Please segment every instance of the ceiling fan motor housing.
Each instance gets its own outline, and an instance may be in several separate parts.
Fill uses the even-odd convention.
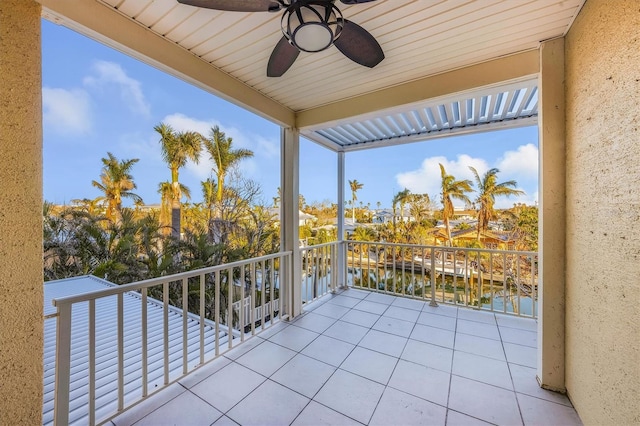
[[[340,11],[331,0],[299,0],[291,3],[284,12],[281,22],[282,32],[292,45],[302,51],[309,52],[318,52],[329,48],[340,34],[344,25],[344,20]]]

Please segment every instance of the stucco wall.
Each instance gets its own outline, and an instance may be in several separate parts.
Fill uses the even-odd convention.
[[[584,424],[615,425],[640,424],[640,93],[640,2],[636,0],[588,0],[565,39],[567,146],[566,190],[566,388]]]
[[[42,208],[42,134],[40,32],[40,5],[30,0],[0,0],[0,156],[2,164],[0,170],[0,425],[41,425],[42,401],[43,337]]]

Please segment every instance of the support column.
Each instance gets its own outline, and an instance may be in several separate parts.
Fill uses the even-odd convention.
[[[344,237],[345,197],[345,152],[338,152],[337,161],[338,159],[337,169],[338,177],[337,182],[338,186],[337,190],[337,238],[338,244],[337,283],[337,287],[342,288],[347,287],[346,274],[346,247],[344,241]]]
[[[292,251],[292,260],[287,270],[287,276],[282,278],[288,285],[287,295],[280,295],[281,300],[286,302],[286,312],[293,317],[302,314],[302,278],[301,273],[302,269],[299,245],[299,135],[298,129],[285,128],[281,129],[281,215],[280,219],[281,235],[281,250]]]
[[[43,275],[42,252],[42,148],[41,9],[39,4],[31,0],[1,0],[0,5],[0,113],[0,153],[2,160],[0,173],[0,283],[0,425],[23,424],[36,425],[42,423],[43,369]]]
[[[566,391],[565,384],[565,196],[565,115],[564,68],[564,37],[542,43],[540,50],[539,99],[539,289],[537,376],[538,382],[543,388],[562,392]]]

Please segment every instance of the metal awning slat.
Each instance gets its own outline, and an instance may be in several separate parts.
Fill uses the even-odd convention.
[[[372,123],[379,131],[379,133],[381,137],[378,139],[389,139],[393,136],[393,132],[392,131],[382,119],[383,118],[377,118],[373,120],[372,119]]]
[[[460,101],[459,105],[460,111],[460,125],[465,127],[468,123],[468,119],[467,112],[468,111],[467,106],[469,99],[463,99],[465,100]]]
[[[440,111],[440,107],[441,106],[437,105],[433,108],[428,109],[432,112],[432,116],[435,120],[436,130],[440,130],[444,127],[443,124],[443,120]]]
[[[374,133],[373,133],[366,127],[364,122],[356,122],[352,124],[358,131],[364,135],[366,139],[371,140],[376,140],[376,137]]]
[[[337,151],[364,149],[375,146],[387,146],[396,143],[405,143],[450,135],[456,133],[466,133],[496,128],[515,127],[536,124],[538,109],[537,79],[529,79],[522,81],[460,94],[444,99],[436,99],[423,103],[371,114],[315,130],[302,130],[302,134]]]
[[[509,115],[513,106],[512,104],[514,99],[514,95],[516,94],[517,90],[510,90],[505,100],[504,101],[504,105],[501,113],[500,116],[502,120],[506,119]],[[511,117],[513,116],[512,114]]]

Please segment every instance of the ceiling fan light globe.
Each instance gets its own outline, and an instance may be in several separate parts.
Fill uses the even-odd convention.
[[[331,1],[325,0],[312,0],[305,2],[294,2],[287,9],[283,15],[281,23],[283,33],[290,43],[300,50],[307,52],[318,52],[330,47],[338,36],[343,26],[344,21],[340,11],[335,7]]]
[[[308,52],[318,52],[324,50],[330,46],[333,40],[333,34],[329,28],[325,25],[320,23],[308,23],[298,27],[292,35],[293,44],[301,50]]]

